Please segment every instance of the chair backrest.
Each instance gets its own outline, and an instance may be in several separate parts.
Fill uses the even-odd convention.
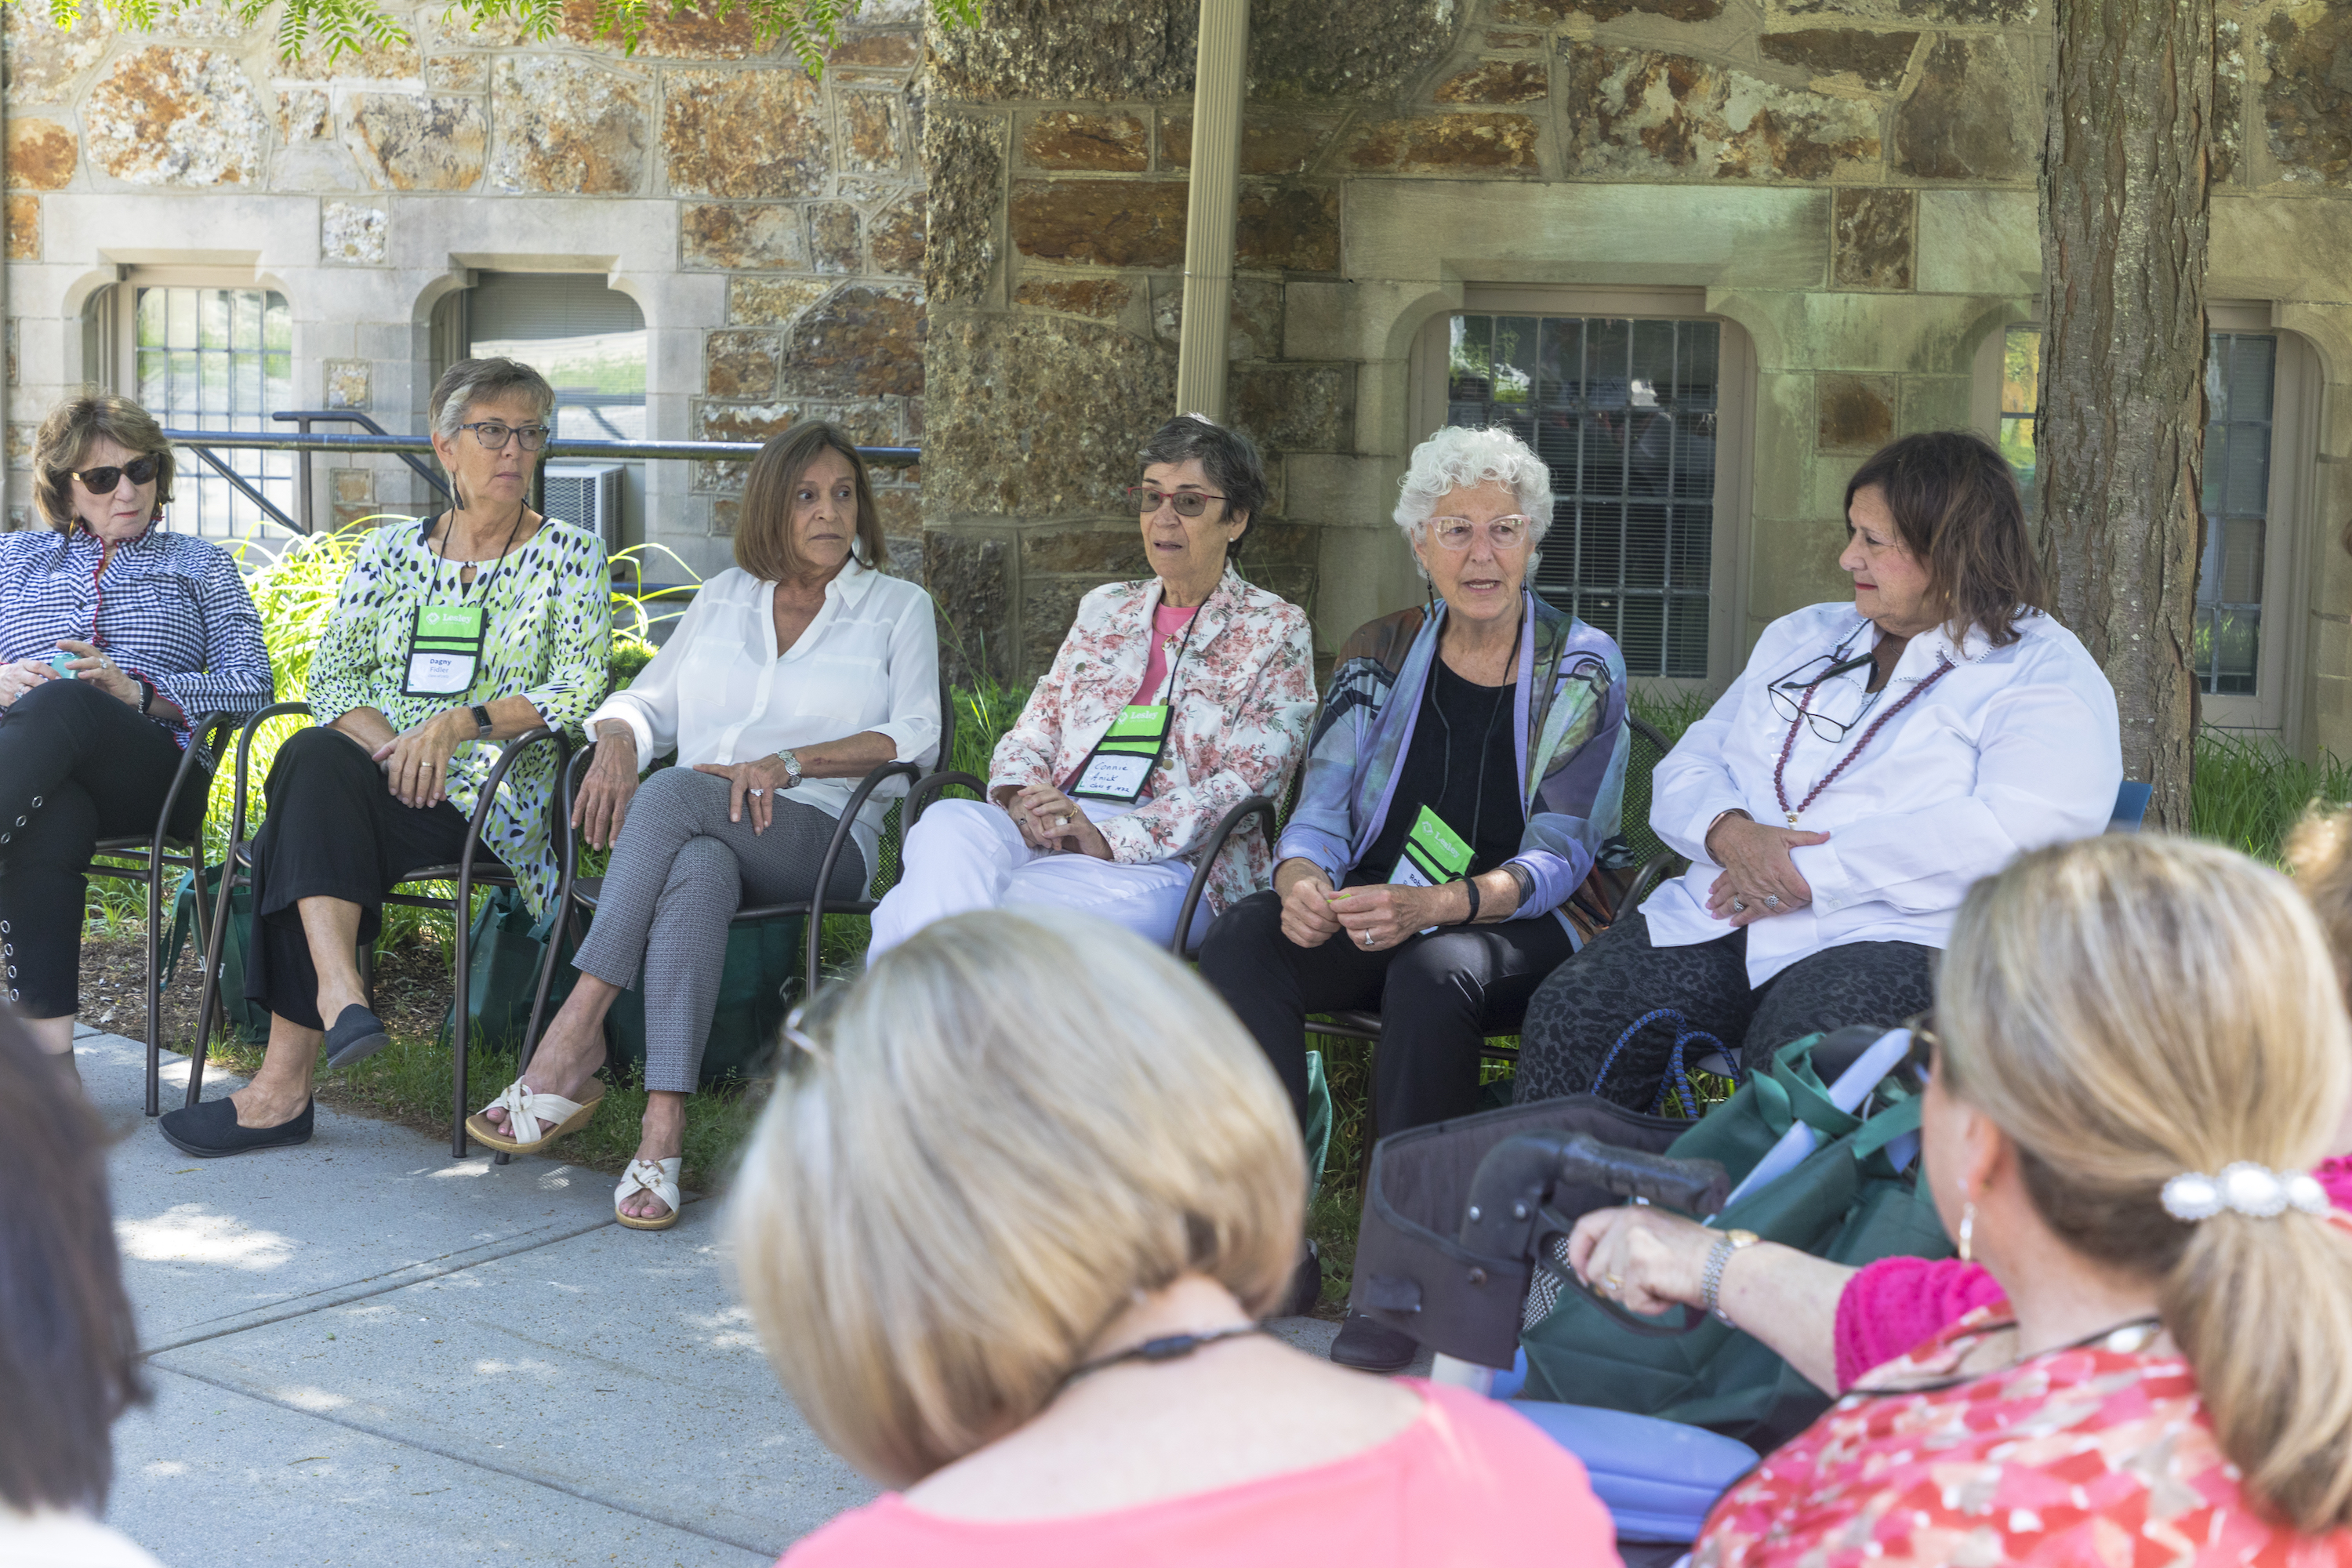
[[[1624,777],[1620,834],[1631,852],[1631,865],[1642,866],[1667,849],[1650,824],[1654,770],[1674,745],[1654,724],[1629,710],[1625,719],[1631,741]]]
[[[2126,780],[2121,784],[2106,831],[2134,833],[2139,830],[2152,796],[2152,784]]]
[[[947,771],[953,768],[958,714],[947,666],[943,662],[939,668],[939,701],[940,719],[940,748],[932,772]]]

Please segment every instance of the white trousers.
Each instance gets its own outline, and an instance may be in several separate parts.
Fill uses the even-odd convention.
[[[1024,906],[1060,906],[1122,928],[1163,949],[1171,941],[1193,868],[1181,859],[1133,864],[1100,860],[1080,853],[1039,851],[1027,845],[1006,812],[991,803],[944,798],[929,805],[903,842],[903,877],[873,911],[868,962],[933,921],[974,910]],[[1205,898],[1196,910],[1190,942],[1197,945],[1211,921]]]

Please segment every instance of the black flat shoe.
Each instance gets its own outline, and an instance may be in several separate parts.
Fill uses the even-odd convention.
[[[1411,1335],[1387,1326],[1364,1313],[1350,1311],[1331,1346],[1328,1358],[1336,1363],[1369,1373],[1390,1373],[1404,1371],[1418,1356],[1421,1346]]]
[[[310,1141],[313,1131],[315,1101],[308,1102],[299,1116],[273,1127],[250,1128],[238,1125],[234,1101],[226,1098],[171,1111],[161,1118],[158,1127],[165,1140],[184,1153],[201,1158],[222,1157],[272,1148],[299,1145]]]
[[[377,1053],[389,1044],[389,1036],[381,1021],[367,1008],[356,1004],[346,1006],[325,1036],[329,1070],[343,1069]]]
[[[1287,1297],[1275,1316],[1307,1316],[1321,1299],[1322,1273],[1318,1244],[1310,1239],[1307,1242],[1305,1252],[1294,1273]]]

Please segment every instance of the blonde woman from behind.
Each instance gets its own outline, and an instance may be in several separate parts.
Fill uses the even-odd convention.
[[[2321,924],[2287,879],[2224,847],[2182,839],[2108,835],[2033,853],[1973,888],[1960,910],[1938,981],[1936,1057],[1922,1123],[1924,1178],[1963,1253],[1982,1261],[2006,1295],[1880,1368],[1718,1502],[1693,1555],[1698,1568],[1771,1563],[2352,1563],[2352,1231],[2308,1173],[2332,1150],[2352,1088],[2352,1036]]]
[[[1137,938],[1060,910],[961,914],[926,927],[787,1033],[794,1049],[749,1155],[731,1218],[745,1294],[779,1376],[822,1437],[892,1493],[835,1521],[786,1554],[791,1568],[920,1563],[927,1568],[1055,1568],[1118,1562],[1383,1565],[1616,1562],[1610,1523],[1575,1460],[1504,1405],[1413,1381],[1384,1382],[1335,1368],[1255,1329],[1291,1278],[1302,1221],[1305,1156],[1287,1099],[1254,1042],[1200,981]]]

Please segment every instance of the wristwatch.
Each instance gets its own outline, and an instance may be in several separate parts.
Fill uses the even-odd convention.
[[[1755,1245],[1760,1238],[1752,1231],[1735,1228],[1727,1231],[1717,1240],[1708,1256],[1704,1271],[1704,1307],[1706,1311],[1726,1324],[1737,1327],[1733,1321],[1720,1307],[1719,1297],[1722,1278],[1730,1257],[1736,1252]]]
[[[470,710],[477,723],[476,740],[487,740],[492,737],[494,728],[492,717],[486,706],[473,705]]]
[[[783,789],[795,788],[803,779],[803,768],[795,752],[788,748],[774,753],[776,759],[782,763],[788,775]]]

